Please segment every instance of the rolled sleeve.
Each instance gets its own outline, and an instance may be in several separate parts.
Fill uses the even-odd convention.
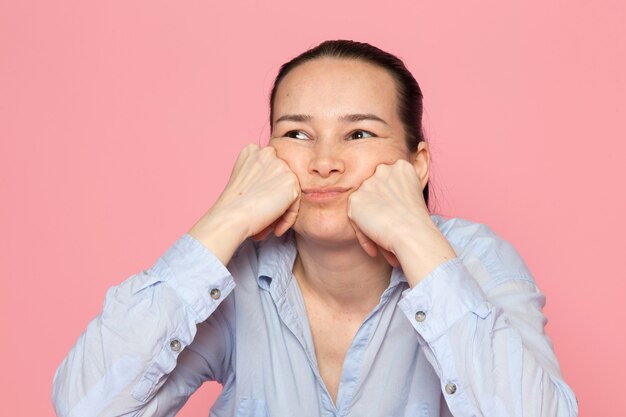
[[[130,277],[120,284],[109,289],[100,315],[91,322],[58,369],[54,379],[53,395],[57,414],[70,416],[127,415],[128,410],[141,410],[157,395],[176,365],[180,354],[193,342],[199,323],[206,321],[235,288],[235,282],[230,272],[207,248],[188,234],[184,234],[156,261],[152,267]],[[226,356],[228,340],[216,339],[214,349]],[[215,356],[216,363],[207,363],[208,368],[218,368],[223,358]],[[182,383],[189,385],[189,390],[195,389],[195,376]],[[214,320],[212,325],[229,329],[222,319]],[[159,402],[167,402],[169,393],[163,390]],[[208,374],[202,369],[197,369],[198,375]]]
[[[442,264],[429,274],[414,288],[406,290],[398,305],[416,330],[426,343],[432,343],[447,332],[462,317],[471,312],[482,318],[486,318],[490,311],[486,304],[486,299],[482,289],[458,257]]]
[[[150,276],[158,277],[157,281],[163,280],[165,284],[174,289],[196,318],[196,323],[204,321],[235,288],[235,283],[229,271],[219,260],[216,256],[197,240],[188,234],[184,234],[176,241],[154,265],[149,271]]]
[[[192,342],[197,330],[195,325],[204,321],[217,309],[220,304],[234,289],[235,283],[229,271],[212,252],[189,234],[185,234],[178,239],[156,262],[146,274],[150,277],[136,291],[142,291],[159,282],[173,290],[181,300],[185,314],[190,320],[180,320],[172,332],[162,339],[161,348],[153,362],[133,390],[133,397],[140,401],[146,401],[162,383],[162,377],[174,369],[178,356]]]

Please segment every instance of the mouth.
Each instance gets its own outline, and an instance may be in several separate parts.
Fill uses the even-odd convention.
[[[339,199],[347,193],[351,189],[344,187],[323,187],[319,188],[312,188],[302,189],[302,197],[306,200],[311,202],[320,203],[333,201]]]

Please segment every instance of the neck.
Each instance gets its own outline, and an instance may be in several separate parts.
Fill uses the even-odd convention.
[[[296,234],[296,243],[298,252],[293,271],[305,297],[314,297],[335,310],[346,312],[363,313],[368,313],[377,305],[384,290],[388,287],[391,273],[391,267],[381,255],[373,258],[366,254],[357,242],[352,243],[327,245],[308,240]]]

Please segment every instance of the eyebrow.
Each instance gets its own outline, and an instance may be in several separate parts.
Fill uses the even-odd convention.
[[[386,121],[379,117],[373,114],[367,113],[362,114],[347,114],[339,117],[340,120],[348,122],[355,122],[367,120],[380,122],[386,125],[389,125]],[[314,118],[310,115],[298,114],[288,114],[280,117],[276,120],[276,124],[283,121],[304,122],[310,121]]]

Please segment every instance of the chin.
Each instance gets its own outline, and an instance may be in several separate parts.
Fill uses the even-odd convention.
[[[342,216],[315,216],[315,219],[308,216],[304,216],[298,219],[292,229],[302,238],[322,244],[344,244],[356,241],[356,235],[353,228],[346,215]]]

